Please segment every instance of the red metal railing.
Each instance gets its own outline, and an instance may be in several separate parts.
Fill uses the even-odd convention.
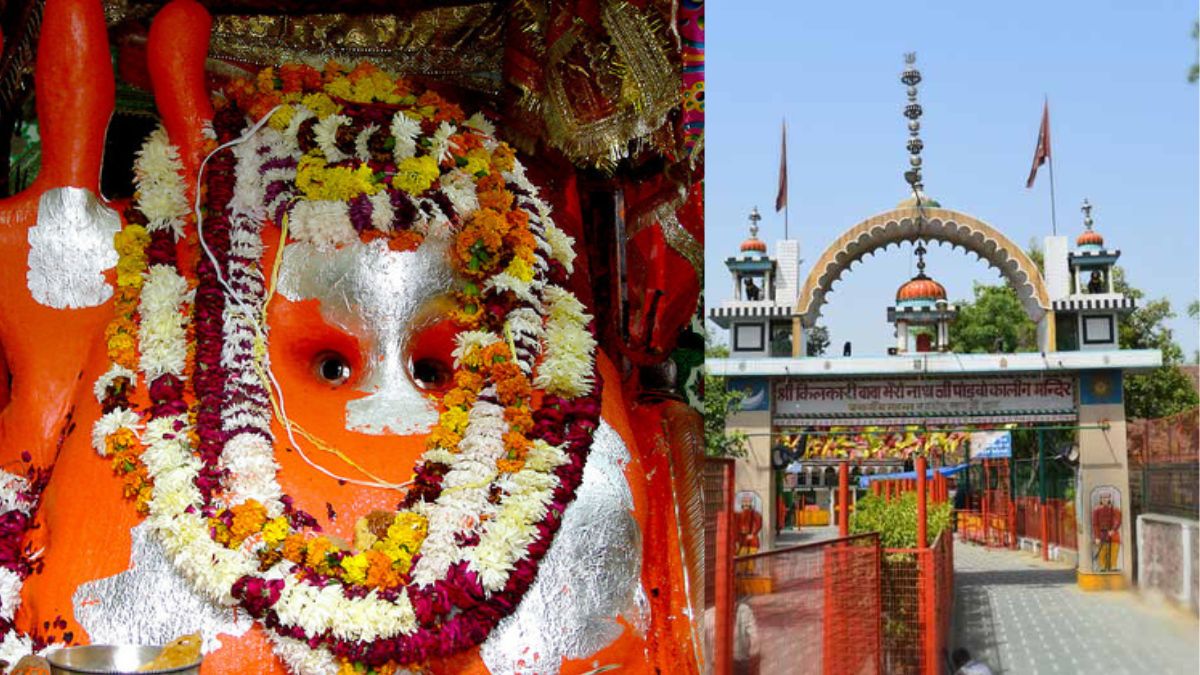
[[[938,536],[932,547],[921,549],[884,549],[882,602],[884,635],[884,671],[890,675],[936,675],[943,672],[943,655],[949,642],[954,595],[953,560],[953,537],[945,532]]]
[[[714,674],[817,673],[837,675],[868,675],[876,673],[928,675],[940,674],[950,632],[954,594],[953,539],[948,531],[939,534],[931,546],[921,542],[912,549],[881,549],[877,532],[732,558],[732,465],[710,461],[706,474],[706,503],[709,525],[706,542],[711,577],[708,581],[710,643],[713,647]],[[886,481],[876,490],[890,498],[910,489],[926,496],[931,503],[948,501],[948,483],[940,476],[928,481]],[[924,476],[924,461],[918,461],[918,475]],[[725,606],[726,596],[736,601],[736,606]],[[920,521],[926,509],[918,507]],[[724,554],[729,564],[720,564]]]
[[[1073,550],[1077,549],[1077,525],[1074,502],[1058,499],[1047,499],[1045,507],[1046,536],[1045,541],[1050,545]],[[1017,512],[1016,527],[1018,536],[1042,541],[1043,510],[1037,496],[1016,497],[1015,503]]]
[[[732,671],[734,640],[734,585],[733,564],[734,552],[733,519],[734,459],[706,459],[704,476],[705,532],[705,635],[707,644],[712,646],[713,675],[730,675]]]
[[[881,673],[881,631],[880,616],[881,550],[877,533],[828,540],[735,558],[737,604],[735,625],[734,672],[747,674],[820,673],[827,675],[867,675]]]

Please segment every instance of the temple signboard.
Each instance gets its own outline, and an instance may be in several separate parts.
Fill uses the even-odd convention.
[[[1077,416],[1076,378],[1072,376],[1000,376],[996,377],[942,377],[879,379],[837,379],[785,378],[773,382],[773,419],[777,426],[816,426],[983,423],[1071,421]]]

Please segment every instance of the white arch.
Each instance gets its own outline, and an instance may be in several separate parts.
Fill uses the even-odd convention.
[[[974,253],[1000,272],[1015,291],[1029,317],[1038,324],[1052,307],[1042,275],[1036,265],[1023,250],[990,225],[969,215],[947,209],[924,207],[922,219],[916,207],[904,206],[875,216],[861,222],[848,230],[828,247],[811,270],[799,294],[796,310],[804,327],[814,327],[832,286],[852,264],[866,255],[893,244],[922,239],[949,243]]]

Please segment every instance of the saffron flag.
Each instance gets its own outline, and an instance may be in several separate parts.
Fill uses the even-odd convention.
[[[779,182],[777,196],[775,206],[777,212],[783,210],[787,205],[787,171],[786,148],[786,121],[784,121],[782,129],[781,155],[779,175]]]
[[[1036,148],[1031,169],[1026,186],[1028,188],[1032,188],[1039,168],[1042,165],[1051,157],[1050,136],[1048,102],[1047,100],[1044,105],[1044,109]]]

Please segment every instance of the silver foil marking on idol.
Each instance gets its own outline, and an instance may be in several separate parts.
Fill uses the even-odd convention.
[[[84,583],[78,586],[72,597],[76,621],[87,631],[90,642],[94,644],[121,644],[164,645],[180,636],[199,631],[202,635],[204,652],[209,653],[221,647],[218,634],[240,637],[252,626],[252,620],[244,613],[239,617],[232,608],[221,607],[197,592],[168,559],[147,521],[131,529],[132,542],[129,569],[116,575]]]
[[[640,581],[642,562],[641,532],[633,515],[632,494],[623,469],[631,457],[621,437],[603,421],[596,433],[577,496],[565,512],[563,523],[539,568],[538,575],[514,613],[501,621],[481,648],[481,658],[494,675],[533,673],[556,675],[563,659],[588,658],[617,639],[624,629],[616,619],[621,616],[642,635],[649,622],[648,602]]]
[[[112,237],[120,230],[120,219],[116,212],[105,205],[89,190],[73,187],[48,189],[40,196],[35,226],[28,230],[29,251],[26,283],[32,296],[39,304],[58,309],[79,308],[99,306],[112,297],[113,289],[104,276],[105,271],[114,267],[119,260]]]
[[[416,251],[395,252],[381,240],[365,243],[356,241],[330,252],[304,242],[285,247],[278,290],[291,301],[318,299],[322,316],[330,324],[358,338],[364,349],[364,375],[359,389],[368,395],[346,404],[346,429],[372,435],[425,433],[438,421],[438,409],[411,383],[405,347],[410,336],[425,327],[420,321],[423,307],[451,290],[453,278],[447,259],[447,242],[429,237]]]

